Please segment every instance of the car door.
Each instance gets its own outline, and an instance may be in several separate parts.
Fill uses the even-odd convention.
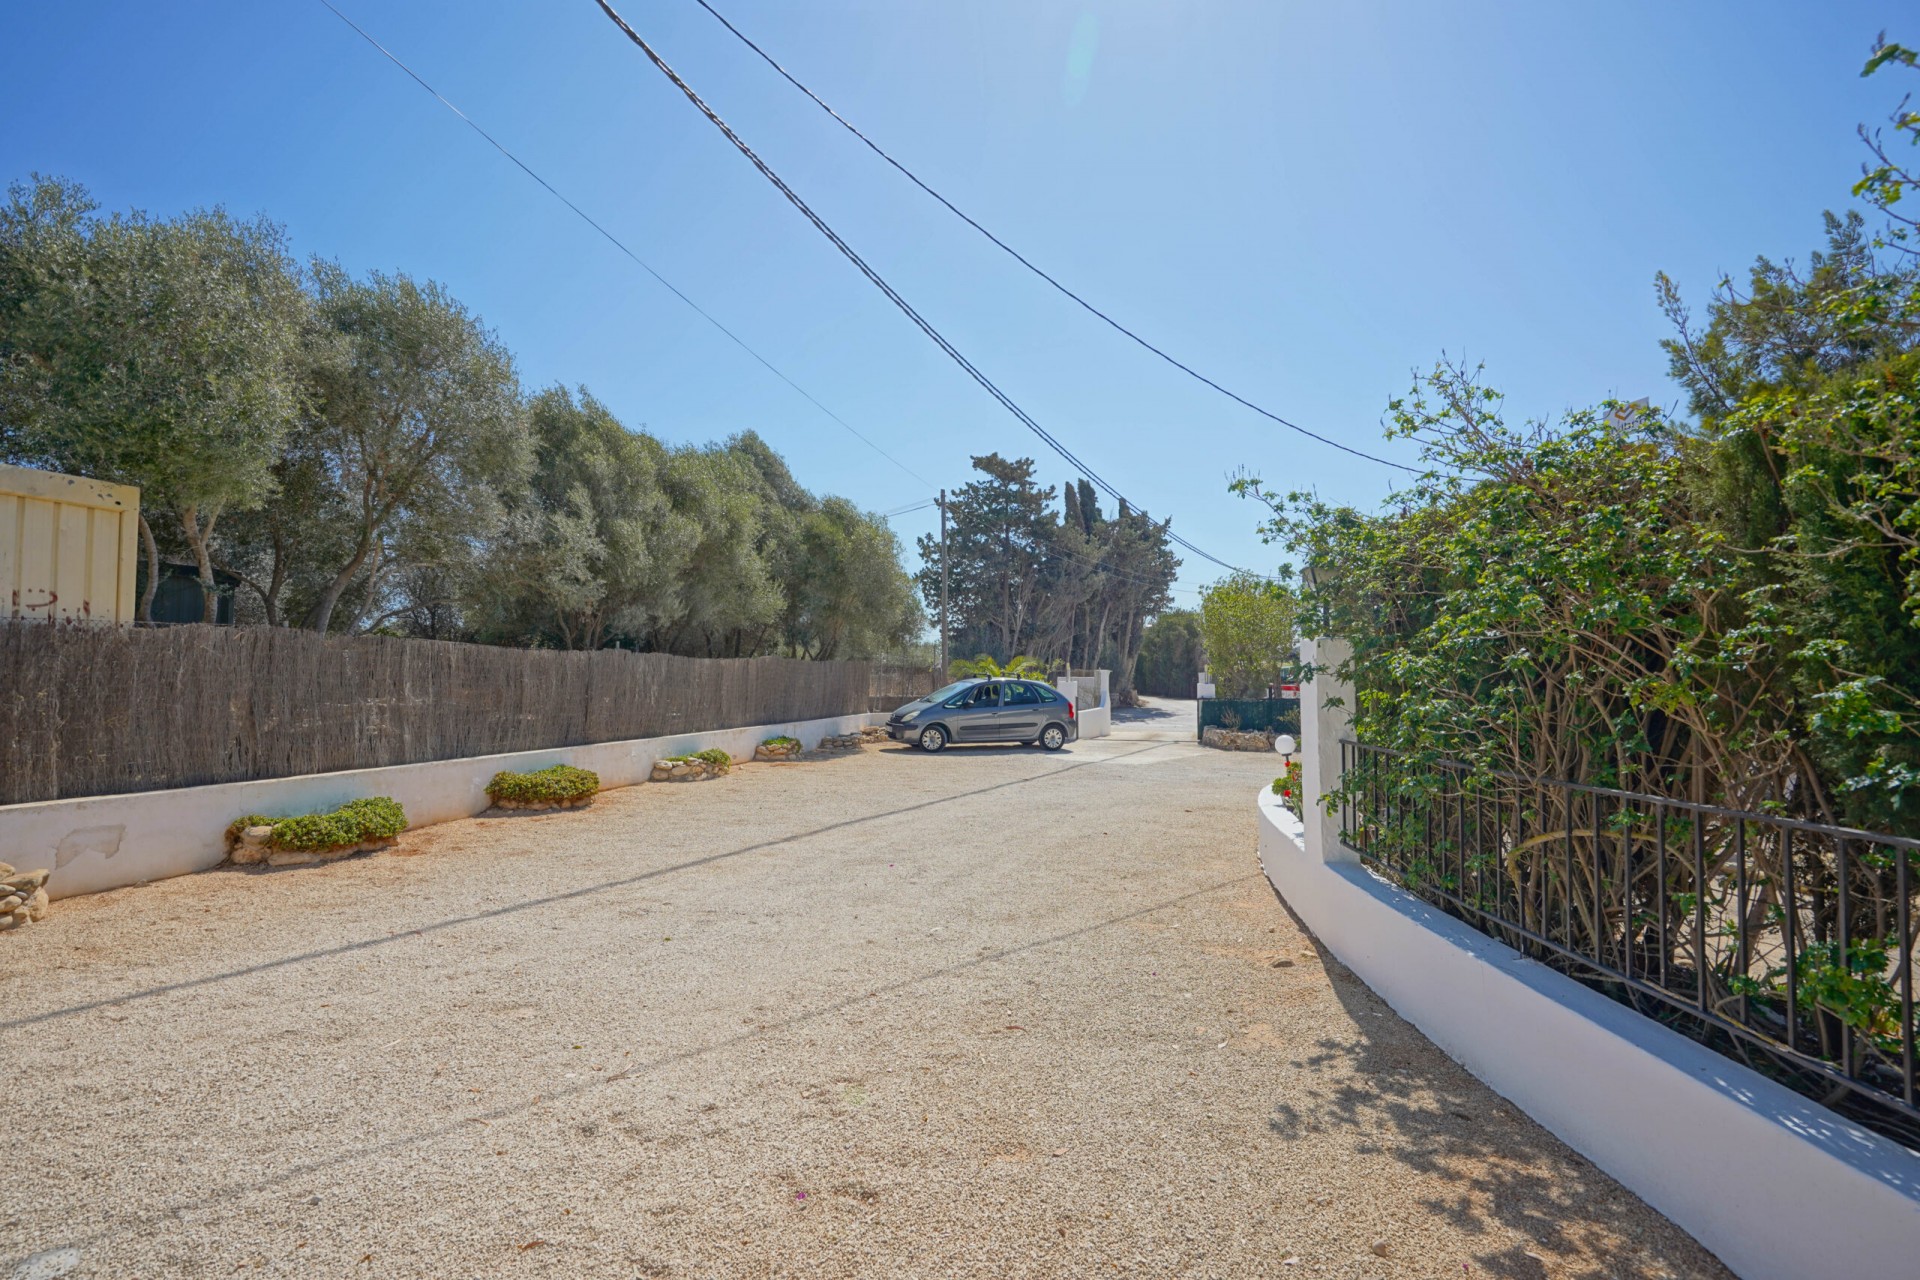
[[[1037,737],[1042,724],[1043,703],[1040,695],[1031,684],[1015,681],[1005,684],[1002,709],[999,715],[999,737],[1010,740],[1029,741]]]
[[[965,705],[957,710],[952,719],[955,741],[987,741],[996,737],[1001,706],[999,682],[987,681],[975,687],[968,695]]]

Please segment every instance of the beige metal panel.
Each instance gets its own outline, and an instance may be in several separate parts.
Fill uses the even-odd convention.
[[[117,613],[119,565],[121,552],[120,524],[126,518],[123,514],[101,509],[89,511],[87,595],[82,607],[82,616],[105,620],[115,619]]]
[[[53,502],[24,497],[22,504],[17,578],[13,590],[14,616],[39,619],[50,619],[53,599],[55,533],[57,508]]]
[[[139,489],[84,478],[0,465],[0,617],[133,621]]]
[[[15,594],[18,586],[21,537],[21,522],[23,499],[15,495],[0,491],[0,619],[15,617],[18,602]]]
[[[56,543],[54,551],[54,577],[50,593],[54,601],[50,612],[58,619],[84,619],[87,611],[90,561],[88,546],[92,514],[87,507],[62,503],[56,505]]]
[[[136,617],[136,604],[135,600],[139,518],[137,489],[132,510],[123,510],[118,517],[118,533],[117,582],[113,620],[120,623],[132,622]]]

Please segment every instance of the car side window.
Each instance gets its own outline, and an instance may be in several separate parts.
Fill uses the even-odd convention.
[[[991,683],[979,686],[974,692],[972,705],[979,707],[995,707],[1000,704],[999,691],[999,686]]]
[[[1060,695],[1051,687],[1043,684],[1034,683],[1032,687],[1039,702],[1057,702],[1062,700]]]
[[[1007,693],[1006,704],[1010,706],[1015,705],[1032,705],[1037,703],[1041,700],[1033,686],[1023,683],[1013,683],[1006,686]]]

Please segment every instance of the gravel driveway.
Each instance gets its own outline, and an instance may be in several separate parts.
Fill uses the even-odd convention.
[[[1461,1071],[1314,946],[1258,875],[1251,796],[1274,762],[1175,742],[1101,740],[1053,756],[1022,748],[955,749],[935,758],[894,746],[816,762],[745,766],[726,780],[617,790],[579,813],[473,819],[409,834],[395,853],[310,869],[220,871],[58,903],[49,922],[0,939],[0,1055],[7,1090],[0,1181],[0,1276],[595,1277],[1719,1277],[1727,1274],[1691,1240]]]

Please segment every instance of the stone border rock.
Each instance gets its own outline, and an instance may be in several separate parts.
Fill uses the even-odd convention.
[[[705,780],[720,776],[724,771],[717,768],[712,762],[693,757],[682,759],[665,759],[654,761],[649,781],[688,782]]]
[[[237,865],[267,865],[273,867],[308,865],[335,861],[362,853],[376,852],[393,848],[397,843],[397,838],[376,839],[320,850],[298,850],[274,849],[271,844],[273,825],[257,825],[240,829],[232,848],[231,861]]]
[[[44,920],[49,912],[50,904],[45,885],[52,869],[43,869],[21,872],[9,864],[0,863],[0,931],[6,931]]]
[[[866,745],[885,742],[889,739],[886,730],[879,726],[866,726],[855,732],[839,735],[831,735],[821,739],[818,750],[835,752],[857,750]]]
[[[1262,731],[1240,731],[1227,729],[1217,726],[1210,726],[1203,730],[1201,737],[1201,745],[1222,750],[1273,752],[1275,735]]]
[[[592,795],[584,795],[565,799],[553,800],[525,800],[500,799],[492,801],[491,808],[498,810],[541,812],[588,807],[596,797]]]
[[[754,760],[762,762],[782,762],[797,759],[803,754],[802,744],[795,738],[776,738],[764,741],[755,748]]]

